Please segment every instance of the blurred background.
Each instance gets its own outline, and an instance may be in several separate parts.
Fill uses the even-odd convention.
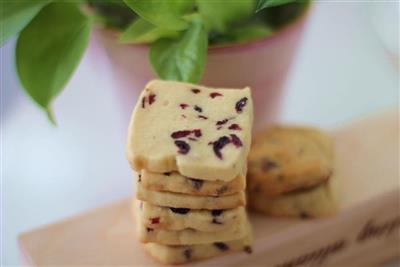
[[[1,49],[1,209],[1,235],[2,265],[7,266],[20,265],[16,239],[18,234],[120,199],[129,198],[132,194],[132,175],[124,156],[124,149],[128,119],[127,110],[121,107],[121,100],[117,90],[120,85],[118,75],[103,46],[93,36],[78,68],[62,94],[55,101],[54,108],[58,123],[56,127],[50,124],[43,112],[32,102],[22,90],[15,72],[14,53],[15,39],[10,40]],[[398,107],[399,95],[399,3],[395,1],[316,1],[310,12],[303,38],[286,82],[280,121],[311,124],[330,129],[371,112]],[[136,99],[125,99],[133,109]],[[397,260],[385,266],[400,266]]]

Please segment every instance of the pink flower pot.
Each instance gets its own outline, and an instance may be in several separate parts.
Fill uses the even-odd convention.
[[[209,48],[204,74],[200,83],[207,86],[220,87],[234,87],[239,88],[248,86],[252,88],[255,112],[254,120],[255,130],[259,129],[276,119],[279,111],[286,78],[301,38],[308,11],[272,36],[265,39],[243,44],[235,44],[230,46]],[[149,47],[145,45],[121,45],[116,42],[116,33],[107,29],[97,28],[93,37],[103,43],[111,60],[121,91],[122,106],[128,118],[140,91],[149,80],[156,78],[156,75],[151,68],[148,58]]]

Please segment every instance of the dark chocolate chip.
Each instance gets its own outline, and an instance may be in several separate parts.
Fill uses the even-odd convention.
[[[151,232],[155,230],[151,228],[146,228],[147,230],[147,232]]]
[[[201,137],[202,135],[201,129],[194,129],[192,132],[194,133],[195,137]]]
[[[142,104],[142,108],[145,108],[146,97],[143,97],[141,102]]]
[[[261,167],[262,171],[267,172],[273,169],[278,168],[278,164],[274,161],[273,161],[270,159],[266,157],[264,158],[262,158]]]
[[[190,260],[192,256],[192,249],[188,248],[186,248],[183,252],[183,254],[187,260]]]
[[[151,104],[154,103],[156,99],[156,95],[154,94],[150,94],[149,97],[149,101],[148,99],[149,105],[153,105]]]
[[[202,108],[196,105],[194,106],[194,110],[200,113],[203,111]]]
[[[200,190],[200,189],[202,186],[204,182],[205,181],[197,179],[189,178],[190,181],[192,185],[196,190]]]
[[[164,172],[163,175],[168,176],[172,175],[171,174],[171,172]]]
[[[219,126],[223,125],[229,121],[228,119],[224,119],[222,120],[218,121],[217,120],[216,125]]]
[[[246,97],[245,97],[241,99],[236,103],[235,108],[237,112],[237,113],[241,113],[244,107],[246,106],[248,98]]]
[[[249,246],[245,246],[243,249],[246,253],[251,254],[252,252],[252,248]]]
[[[221,242],[215,242],[213,243],[215,247],[216,247],[220,250],[223,251],[227,251],[229,248],[225,243]]]
[[[217,210],[212,210],[211,212],[212,216],[220,216],[223,212],[223,210],[221,209],[215,209]]]
[[[213,218],[212,221],[213,225],[214,224],[222,225],[223,223],[219,221],[218,220],[217,218]]]
[[[196,94],[197,94],[202,90],[195,88],[194,88],[190,90],[192,91],[192,92]]]
[[[225,185],[221,187],[216,190],[216,193],[219,195],[223,194],[228,190],[228,186]]]
[[[230,139],[226,136],[221,136],[217,141],[213,142],[213,149],[215,154],[219,159],[223,159],[221,151],[223,148],[225,146],[230,143]]]
[[[206,120],[209,118],[207,117],[202,115],[198,115],[198,119],[199,118]]]
[[[300,218],[303,219],[308,219],[312,217],[306,212],[301,212],[300,214]]]
[[[186,214],[191,210],[188,208],[174,208],[170,207],[170,210],[175,213],[180,214]]]
[[[185,103],[181,103],[180,106],[183,110],[184,109],[189,106],[189,105]]]
[[[184,141],[180,140],[175,140],[175,145],[180,149],[177,152],[181,154],[187,154],[190,150],[190,145]]]

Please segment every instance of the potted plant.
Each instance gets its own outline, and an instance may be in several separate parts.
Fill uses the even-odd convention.
[[[100,25],[96,30],[96,38],[102,41],[117,64],[116,66],[127,80],[130,89],[124,93],[130,95],[136,92],[133,88],[141,88],[150,79],[156,76],[165,79],[204,83],[209,86],[228,87],[239,87],[249,85],[253,88],[256,114],[256,122],[271,118],[279,104],[281,89],[299,39],[309,1],[283,0],[106,0],[67,1],[43,0],[27,1],[7,1],[2,4],[5,11],[0,17],[0,26],[3,30],[0,41],[1,45],[11,36],[18,34],[16,49],[16,60],[17,72],[23,87],[36,103],[46,111],[50,120],[54,122],[51,107],[51,103],[64,87],[76,68],[87,45],[93,25]],[[123,97],[132,101],[130,97]]]

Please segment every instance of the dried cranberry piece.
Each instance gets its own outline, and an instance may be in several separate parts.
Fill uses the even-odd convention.
[[[156,99],[156,95],[154,94],[150,94],[148,100],[149,98],[148,103],[149,101],[149,105],[153,105],[151,104],[154,103]]]
[[[158,217],[154,217],[156,218],[151,218],[149,219],[152,225],[153,224],[159,224],[160,220],[160,218]]]
[[[175,139],[182,138],[187,136],[191,134],[192,131],[188,130],[183,130],[179,131],[176,131],[171,134],[171,137]]]
[[[221,250],[221,251],[225,251],[229,249],[229,248],[225,243],[221,242],[214,242],[214,246]]]
[[[251,254],[252,252],[252,248],[249,246],[245,246],[243,249],[246,253]]]
[[[210,93],[210,97],[213,98],[220,96],[224,96],[222,94],[217,92],[212,92],[214,93]]]
[[[234,134],[230,134],[232,143],[237,147],[239,147],[243,146],[243,145],[240,139],[237,135]]]
[[[142,108],[145,108],[146,97],[143,97],[141,101],[142,103]]]
[[[237,112],[237,113],[241,113],[244,107],[247,103],[248,98],[246,97],[245,97],[241,99],[236,103],[235,108]]]
[[[172,175],[171,174],[171,172],[164,172],[163,175],[168,176]]]
[[[186,248],[183,252],[183,254],[187,260],[190,260],[192,256],[192,249],[188,248]]]
[[[202,115],[198,115],[198,119],[199,118],[206,120],[209,118],[207,117]]]
[[[221,225],[224,224],[217,219],[218,218],[213,218],[212,220],[212,224],[216,224]]]
[[[181,154],[186,154],[188,153],[190,149],[190,145],[184,141],[180,140],[177,140],[174,142],[175,144],[179,149],[177,152]]]
[[[228,128],[230,130],[242,130],[242,129],[238,124],[234,123],[235,124],[231,124]]]
[[[202,186],[204,182],[205,181],[197,179],[191,178],[189,178],[190,181],[192,185],[196,190],[200,190],[200,189]]]
[[[185,103],[181,103],[180,106],[183,110],[184,109],[188,107],[189,105]]]
[[[202,108],[196,105],[194,106],[194,110],[200,113],[203,111]]]
[[[215,209],[217,210],[212,210],[211,212],[212,216],[220,216],[223,212],[223,210],[221,209]]]
[[[195,129],[192,131],[196,137],[201,137],[202,135],[201,129]]]
[[[191,210],[188,208],[174,208],[170,207],[170,210],[175,213],[182,214],[186,214]]]
[[[222,119],[224,120],[217,121],[216,124],[218,126],[223,125],[229,121],[229,119]]]
[[[226,136],[223,136],[218,139],[218,140],[213,143],[213,148],[214,152],[219,159],[223,159],[221,152],[221,151],[223,148],[225,146],[230,143],[230,139]]]
[[[198,94],[201,90],[196,88],[192,88],[191,91],[196,94]]]

